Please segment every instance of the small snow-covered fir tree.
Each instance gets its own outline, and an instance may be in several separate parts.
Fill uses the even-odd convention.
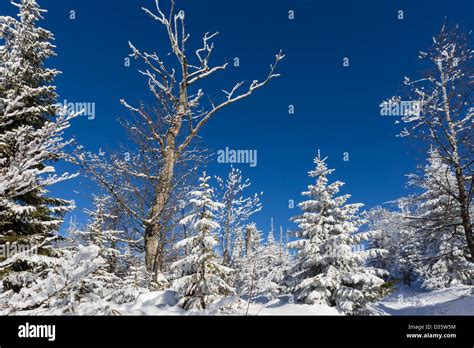
[[[272,299],[279,295],[283,290],[283,281],[286,269],[283,260],[283,255],[280,254],[281,249],[275,239],[274,234],[273,217],[271,220],[271,228],[268,234],[266,244],[262,246],[259,254],[260,262],[260,266],[257,274],[258,278],[255,288],[255,293],[265,296],[268,299]]]
[[[214,191],[208,182],[209,178],[204,172],[200,179],[198,188],[190,192],[190,202],[194,207],[193,212],[185,218],[183,222],[192,221],[194,234],[176,243],[175,248],[188,250],[188,255],[172,264],[171,268],[180,270],[181,276],[173,282],[173,287],[181,296],[179,303],[186,310],[194,308],[199,309],[204,309],[226,296],[234,295],[235,291],[229,284],[228,279],[233,270],[223,265],[215,250],[218,244],[216,233],[220,227],[216,219],[216,213],[222,208],[222,204],[214,201]]]
[[[244,256],[241,260],[238,268],[235,273],[235,283],[239,296],[249,299],[249,300],[261,294],[258,288],[258,284],[262,270],[267,268],[267,265],[263,264],[263,251],[264,247],[261,243],[262,238],[261,233],[254,222],[246,226],[245,231],[245,249]]]
[[[223,206],[219,213],[219,219],[222,228],[221,241],[221,246],[223,250],[223,259],[225,264],[231,265],[233,252],[232,253],[233,244],[237,231],[240,231],[247,222],[250,216],[260,211],[262,207],[260,200],[261,193],[246,197],[244,194],[251,184],[249,179],[244,180],[241,171],[232,167],[226,180],[217,177],[217,181],[222,192],[221,202]]]
[[[240,295],[249,299],[261,297],[272,300],[285,290],[284,283],[286,272],[289,268],[290,262],[287,254],[280,253],[281,249],[274,237],[273,220],[265,245],[260,243],[261,238],[260,233],[256,228],[255,224],[247,225],[247,239],[249,243],[248,251],[241,260],[236,279],[237,288]]]
[[[316,179],[315,183],[308,186],[308,191],[301,194],[310,198],[299,204],[304,214],[292,218],[299,228],[295,234],[299,239],[289,243],[289,247],[298,250],[297,260],[291,285],[299,300],[309,304],[320,303],[335,306],[347,313],[351,313],[365,305],[365,303],[377,297],[379,288],[384,282],[379,276],[383,272],[365,266],[365,260],[369,257],[375,255],[378,251],[353,252],[353,246],[369,234],[356,235],[363,222],[357,213],[363,204],[346,204],[351,195],[337,195],[343,183],[339,181],[329,184],[328,177],[334,170],[328,169],[325,160],[319,154],[315,159],[316,168],[309,172],[309,176]]]
[[[123,257],[127,268],[120,273],[120,278],[123,279],[118,290],[114,295],[114,302],[120,304],[134,301],[138,296],[149,291],[152,283],[152,274],[146,270],[146,266],[144,260],[140,257],[128,247]],[[161,284],[163,289],[165,284]]]
[[[91,222],[87,227],[84,233],[89,244],[97,245],[100,250],[100,255],[107,261],[108,271],[113,273],[117,270],[118,260],[121,256],[121,252],[119,249],[119,245],[122,240],[121,236],[124,232],[118,229],[118,216],[114,214],[110,196],[104,195],[106,196],[94,196],[94,210],[86,210],[86,213],[91,217]]]

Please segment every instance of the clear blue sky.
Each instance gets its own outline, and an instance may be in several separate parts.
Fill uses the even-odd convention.
[[[288,200],[300,201],[300,193],[310,183],[306,173],[313,167],[312,160],[319,148],[328,157],[329,166],[337,169],[332,178],[346,182],[344,193],[352,193],[352,202],[364,202],[368,208],[407,194],[404,175],[413,171],[423,155],[413,144],[395,137],[399,129],[394,124],[395,118],[379,116],[379,102],[397,92],[405,75],[414,76],[422,67],[417,64],[417,51],[428,48],[446,16],[450,23],[458,23],[471,30],[474,2],[470,0],[446,1],[367,1],[255,0],[227,1],[207,0],[191,1],[177,0],[178,7],[186,10],[187,27],[194,45],[200,45],[202,33],[216,31],[221,33],[216,42],[214,63],[240,57],[241,68],[232,68],[211,81],[208,89],[216,96],[237,81],[264,77],[277,51],[282,48],[287,57],[281,66],[282,77],[250,98],[221,113],[207,125],[203,133],[203,144],[214,151],[225,148],[258,150],[258,166],[237,165],[252,182],[255,191],[264,191],[264,210],[255,220],[264,231],[268,231],[270,216],[274,217],[276,226],[291,227],[288,218],[298,213],[297,209],[288,209]],[[115,119],[130,115],[118,102],[121,97],[132,103],[151,100],[145,81],[136,71],[139,66],[124,67],[124,59],[129,52],[127,41],[132,41],[138,48],[169,53],[162,27],[144,14],[140,6],[154,7],[154,0],[119,1],[115,0],[79,0],[53,1],[37,0],[48,12],[42,25],[55,34],[58,56],[48,63],[64,72],[56,81],[61,101],[96,102],[96,119],[81,118],[74,121],[71,130],[79,143],[91,150],[116,146],[123,134]],[[77,215],[90,201],[91,187],[81,178],[53,188],[53,192],[78,203]],[[212,162],[208,168],[210,174],[224,175],[229,167]],[[16,9],[3,0],[0,4],[0,13],[13,15]],[[288,10],[295,10],[296,20],[288,20]],[[295,105],[296,115],[288,115],[289,104]],[[344,57],[350,58],[350,66],[344,69],[342,62]],[[397,20],[397,10],[404,10],[404,20]],[[343,152],[350,152],[350,162],[343,162]],[[69,10],[75,10],[76,20],[69,19]]]

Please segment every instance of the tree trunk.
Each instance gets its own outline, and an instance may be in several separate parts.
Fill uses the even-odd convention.
[[[225,264],[230,264],[230,253],[231,231],[231,213],[233,197],[233,193],[227,200],[226,208],[227,210],[225,226],[224,242],[223,259]]]
[[[460,209],[460,215],[462,222],[462,224],[466,238],[468,248],[470,252],[470,261],[474,263],[474,240],[472,230],[472,225],[470,216],[469,211],[469,204],[467,192],[465,186],[464,177],[461,168],[457,165],[455,172],[456,177],[458,186],[459,197]]]
[[[450,104],[446,87],[447,83],[445,75],[442,68],[440,67],[444,107],[447,123],[448,121],[448,132],[449,130],[448,140],[452,148],[454,161],[455,173],[458,189],[458,198],[460,205],[460,215],[462,222],[462,224],[466,238],[468,248],[471,254],[469,259],[474,262],[474,242],[472,232],[472,226],[469,213],[469,200],[467,191],[465,185],[465,178],[463,174],[457,140],[457,135],[451,115],[450,108]]]
[[[158,241],[158,237],[162,229],[160,225],[156,223],[148,225],[145,231],[145,262],[147,271],[152,272],[156,271],[156,263],[157,255],[159,248]]]
[[[145,231],[145,261],[147,270],[156,274],[162,270],[164,255],[163,257],[165,239],[166,225],[161,219],[167,203],[172,193],[172,188],[175,164],[177,159],[176,148],[176,139],[181,129],[183,117],[187,112],[187,92],[186,77],[180,88],[180,105],[178,109],[178,113],[173,120],[165,137],[166,147],[164,150],[163,169],[160,175],[155,192],[155,200],[149,216],[150,222]]]
[[[250,253],[250,247],[251,235],[251,231],[247,226],[246,230],[245,245],[245,255],[249,255]]]
[[[166,227],[161,219],[161,216],[165,208],[171,194],[171,189],[175,158],[174,156],[174,152],[173,152],[166,155],[164,161],[164,167],[159,180],[156,190],[156,195],[154,204],[149,215],[150,222],[145,231],[145,261],[146,267],[149,272],[154,272],[161,271],[163,256],[159,255],[164,249],[162,245],[165,240],[164,236]]]

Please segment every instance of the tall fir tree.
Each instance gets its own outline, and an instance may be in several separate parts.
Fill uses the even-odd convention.
[[[63,221],[64,215],[73,208],[73,202],[48,196],[48,186],[73,177],[67,173],[58,176],[53,165],[55,161],[65,157],[64,149],[72,142],[63,139],[63,133],[69,126],[69,121],[76,115],[70,115],[57,107],[56,87],[52,84],[59,71],[45,67],[45,61],[54,55],[53,35],[48,31],[36,25],[45,11],[40,8],[35,0],[22,0],[19,4],[13,3],[19,10],[19,20],[9,17],[0,17],[0,30],[4,43],[1,53],[2,59],[0,73],[0,229],[0,244],[17,244],[28,245],[32,251],[39,255],[35,258],[24,259],[21,255],[3,261],[1,267],[3,272],[17,271],[23,272],[54,261],[47,259],[55,254],[50,244],[58,237],[57,232]],[[17,291],[29,281],[31,274],[27,273],[13,278],[4,278],[4,288]]]

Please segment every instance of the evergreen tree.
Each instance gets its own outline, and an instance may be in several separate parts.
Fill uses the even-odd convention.
[[[239,269],[235,272],[235,283],[239,295],[250,300],[254,297],[261,294],[258,287],[262,270],[266,265],[263,264],[263,251],[264,247],[261,243],[261,231],[258,230],[255,223],[251,223],[245,227],[246,234],[245,239],[245,253],[239,265]]]
[[[261,260],[258,275],[258,280],[256,284],[256,293],[260,294],[271,300],[283,292],[283,285],[282,287],[285,271],[286,271],[282,256],[280,253],[281,248],[276,241],[274,235],[273,217],[271,220],[271,228],[267,237],[266,245],[262,246],[259,256]]]
[[[46,186],[66,178],[51,176],[46,180],[39,177],[54,173],[54,168],[44,162],[58,160],[62,156],[59,151],[64,145],[57,139],[47,148],[40,143],[50,137],[58,136],[68,125],[66,116],[62,115],[58,117],[56,87],[51,83],[59,73],[56,69],[49,69],[44,66],[45,60],[55,55],[52,43],[53,36],[50,32],[37,26],[44,10],[40,9],[35,0],[23,0],[18,4],[12,3],[19,8],[19,21],[6,17],[1,17],[2,33],[6,33],[6,44],[2,55],[6,60],[2,63],[1,78],[2,84],[1,103],[4,111],[0,114],[0,159],[5,177],[5,187],[1,190],[2,204],[2,223],[0,227],[2,232],[10,232],[14,229],[16,235],[28,235],[48,232],[56,228],[62,221],[61,217],[70,206],[70,202],[60,199],[45,197]],[[43,154],[38,154],[38,150],[43,150]]]
[[[63,250],[62,258],[50,264],[47,270],[41,276],[32,278],[28,285],[22,287],[17,293],[10,290],[0,293],[0,308],[4,308],[3,314],[14,314],[19,311],[28,310],[30,314],[62,314],[66,313],[83,314],[110,314],[111,304],[104,299],[108,291],[103,287],[103,282],[95,277],[95,273],[100,269],[105,261],[99,256],[99,247],[91,245],[87,247],[79,245],[77,251]]]
[[[237,231],[241,230],[250,217],[252,215],[260,211],[262,207],[259,194],[245,197],[244,192],[251,184],[249,179],[244,180],[241,171],[233,167],[228,175],[227,180],[216,177],[222,194],[221,202],[223,206],[219,213],[219,219],[222,225],[221,244],[223,251],[224,264],[232,264],[232,253],[233,244]]]
[[[254,224],[248,226],[248,240],[250,241],[248,251],[245,256],[241,261],[237,276],[237,288],[240,294],[250,299],[262,296],[269,300],[273,299],[285,291],[284,282],[286,272],[289,268],[290,262],[288,256],[280,253],[281,249],[274,237],[273,219],[272,218],[271,229],[267,237],[266,244],[260,244],[261,237]]]
[[[12,3],[19,8],[19,21],[9,17],[0,17],[0,32],[5,43],[1,50],[0,129],[0,244],[13,243],[29,246],[30,250],[39,254],[34,258],[26,258],[22,254],[3,261],[1,268],[5,272],[15,271],[19,273],[3,278],[3,289],[18,291],[26,284],[32,283],[33,273],[56,262],[48,258],[57,254],[51,247],[52,241],[58,238],[57,231],[62,223],[64,214],[73,208],[72,202],[59,198],[52,198],[47,195],[49,186],[74,176],[67,173],[57,175],[52,163],[65,157],[64,148],[71,143],[61,138],[73,115],[68,115],[56,105],[56,89],[52,82],[59,72],[45,67],[45,60],[54,56],[53,35],[48,31],[37,26],[44,10],[40,9],[35,0],[23,0],[18,4]]]
[[[365,259],[378,253],[374,250],[367,252],[353,252],[353,246],[368,235],[356,234],[363,222],[357,214],[363,204],[346,204],[351,195],[336,196],[343,184],[340,180],[328,185],[328,176],[334,171],[327,168],[325,161],[319,153],[315,160],[316,168],[309,172],[309,176],[316,179],[316,183],[308,186],[308,191],[301,193],[310,198],[298,205],[304,211],[302,215],[294,217],[293,220],[299,227],[295,234],[299,239],[289,243],[289,247],[299,250],[291,286],[297,294],[297,299],[309,304],[320,303],[336,306],[347,313],[351,313],[360,308],[367,302],[374,299],[378,294],[378,288],[385,282],[377,276],[382,272],[365,266]]]
[[[123,280],[117,292],[114,297],[114,301],[120,304],[134,301],[138,296],[149,291],[152,281],[152,274],[146,270],[146,267],[143,260],[133,253],[129,247],[124,255],[126,268],[122,273],[121,277]],[[166,285],[168,285],[166,281],[161,285],[160,289]]]
[[[232,295],[236,292],[229,284],[228,279],[233,270],[222,265],[220,259],[215,251],[218,244],[216,233],[220,226],[216,220],[216,214],[223,205],[213,200],[214,191],[208,184],[209,177],[204,172],[199,180],[200,184],[198,188],[190,192],[190,202],[195,208],[193,212],[185,218],[184,222],[191,221],[194,231],[193,235],[178,242],[175,247],[179,249],[187,249],[189,254],[171,265],[171,269],[179,269],[181,276],[173,282],[173,287],[181,296],[179,303],[186,310],[193,308],[204,309],[226,296]]]
[[[88,243],[98,246],[100,251],[100,255],[107,261],[108,271],[113,273],[117,270],[118,260],[122,255],[119,246],[121,239],[122,231],[117,229],[118,222],[118,216],[112,213],[111,196],[94,196],[94,211],[86,210],[92,220],[88,226],[85,233],[87,236]]]

